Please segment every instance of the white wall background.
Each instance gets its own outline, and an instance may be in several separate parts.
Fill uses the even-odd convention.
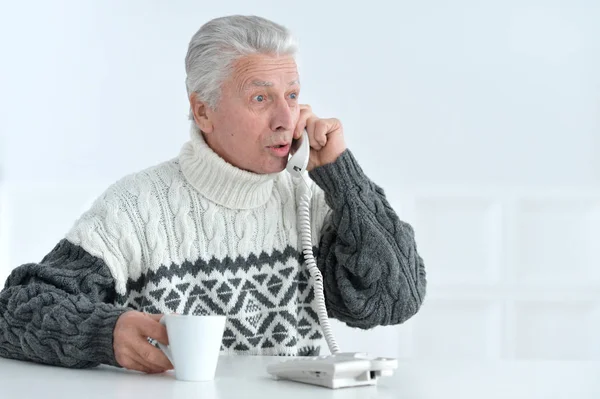
[[[600,359],[600,142],[600,3],[594,0],[546,1],[539,0],[395,2],[303,1],[294,3],[277,1],[74,1],[3,1],[0,10],[0,276],[2,282],[14,266],[41,259],[65,233],[75,219],[106,186],[122,176],[175,156],[188,134],[183,62],[189,38],[208,19],[232,13],[261,15],[284,24],[296,32],[301,44],[300,70],[303,86],[302,101],[310,103],[319,116],[341,118],[348,142],[369,176],[383,187],[402,218],[413,224],[430,279],[428,296],[420,314],[401,326],[355,332],[336,323],[340,344],[347,349],[408,358],[450,358]]]

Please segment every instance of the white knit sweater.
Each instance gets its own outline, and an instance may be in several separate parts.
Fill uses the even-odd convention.
[[[301,255],[296,213],[299,193],[289,174],[257,175],[237,169],[218,157],[199,136],[193,135],[175,159],[124,178],[110,187],[75,224],[71,230],[40,262],[21,265],[12,271],[0,293],[0,356],[70,367],[88,367],[100,364],[118,365],[113,348],[113,334],[118,318],[131,308],[150,313],[215,314],[228,315],[222,342],[222,351],[235,354],[318,355],[324,343],[315,308],[313,287]],[[423,259],[419,255],[412,226],[400,219],[386,198],[384,190],[366,176],[350,150],[345,151],[333,162],[311,170],[313,250],[323,277],[328,315],[352,327],[364,329],[405,322],[419,310],[425,296],[427,281]]]
[[[128,176],[111,186],[75,224],[65,238],[105,262],[114,278],[119,305],[133,307],[150,313],[219,314],[228,315],[222,350],[226,352],[254,354],[285,354],[289,355],[318,353],[322,336],[314,308],[314,297],[311,283],[302,260],[297,225],[298,183],[286,172],[268,175],[254,174],[234,167],[213,152],[200,135],[192,133],[190,141],[184,145],[178,158]],[[311,212],[313,224],[313,245],[317,246],[319,233],[328,210],[323,191],[313,182]]]

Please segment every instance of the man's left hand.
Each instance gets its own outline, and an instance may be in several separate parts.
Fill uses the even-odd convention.
[[[335,161],[345,150],[346,146],[343,134],[343,128],[341,122],[336,118],[322,119],[314,114],[310,105],[301,104],[300,107],[300,116],[294,132],[294,139],[300,138],[304,129],[308,132],[311,149],[307,170],[309,171],[315,168]]]

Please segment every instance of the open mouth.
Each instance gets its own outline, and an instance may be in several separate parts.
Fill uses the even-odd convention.
[[[277,149],[284,148],[288,146],[288,144],[279,144],[277,145],[273,145],[268,147],[268,148],[272,148]]]
[[[278,145],[274,145],[267,147],[273,154],[279,157],[283,157],[289,154],[290,149],[290,145],[288,144],[276,144]]]

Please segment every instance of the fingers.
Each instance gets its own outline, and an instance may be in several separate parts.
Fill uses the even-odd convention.
[[[306,128],[309,138],[311,148],[317,149],[317,150],[321,148],[321,146],[316,140],[314,136],[315,127],[317,122],[318,122],[318,118],[313,115],[307,119],[306,122]]]
[[[320,119],[312,113],[312,108],[308,105],[301,105],[300,115],[294,132],[294,139],[299,139],[302,135],[304,130],[306,129],[309,136],[309,140],[311,147],[318,149],[321,147],[318,143],[316,143],[313,134],[315,123]],[[315,143],[317,145],[315,148]]]
[[[315,116],[311,116],[307,121],[307,129],[309,136],[311,148],[312,148],[318,151],[325,147],[327,143],[328,139],[328,134],[337,126],[334,119],[320,119]]]
[[[168,338],[165,326],[159,323],[161,315],[150,315],[135,311],[128,311],[121,315],[117,320],[113,334],[113,348],[116,362],[123,367],[150,373],[159,373],[173,368],[173,366],[163,352],[148,342],[147,338],[150,337],[155,339],[164,344],[168,344]]]
[[[167,332],[166,327],[159,322],[163,315],[145,314],[148,316],[140,320],[139,325],[139,330],[141,334],[144,338],[150,337],[165,345],[169,344]]]
[[[161,322],[160,321],[164,315],[162,314],[158,314],[144,313],[144,314],[152,319],[157,322]]]
[[[146,373],[157,373],[166,371],[166,369],[161,369],[145,361],[137,354],[133,350],[129,350],[122,352],[119,360],[119,364],[124,368],[127,369],[140,371]]]
[[[330,120],[323,119],[316,121],[312,129],[314,141],[320,147],[315,149],[319,150],[327,144],[327,134],[331,129],[329,121]]]
[[[302,135],[303,130],[306,128],[306,124],[307,120],[312,115],[312,108],[306,104],[301,104],[300,107],[300,111],[299,118],[294,131],[293,136],[294,139],[299,139]]]
[[[172,364],[160,349],[158,349],[140,337],[140,339],[135,341],[130,342],[130,347],[122,353],[119,362],[120,365],[125,368],[137,370],[149,373],[159,373],[173,369]]]
[[[146,366],[140,363],[133,360],[130,360],[129,364],[126,366],[122,366],[125,368],[130,370],[134,370],[149,374],[153,374],[156,373]]]
[[[133,356],[132,355],[133,360],[147,367],[152,370],[159,372],[162,372],[173,368],[173,366],[169,360],[163,352],[149,343],[144,339],[140,339],[132,342]]]
[[[299,139],[302,135],[302,133],[306,126],[306,118],[303,118],[302,112],[295,128],[293,135],[293,139]]]
[[[293,134],[294,139],[300,138],[305,128],[308,133],[311,148],[318,151],[326,146],[328,139],[327,135],[331,132],[340,129],[340,124],[339,120],[334,118],[326,119],[321,119],[314,114],[310,105],[305,104],[300,106],[300,115]]]

